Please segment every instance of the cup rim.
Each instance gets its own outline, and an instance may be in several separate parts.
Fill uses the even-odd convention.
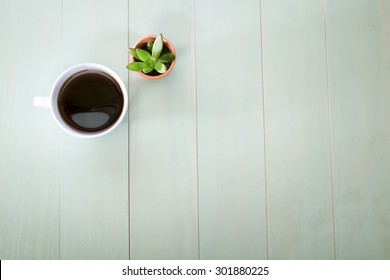
[[[111,69],[106,66],[100,64],[94,63],[81,63],[72,66],[64,70],[57,78],[52,87],[50,95],[50,110],[53,117],[59,126],[71,135],[82,138],[94,138],[102,136],[107,134],[117,127],[121,122],[124,118],[126,114],[128,106],[128,96],[126,88],[121,78]],[[123,104],[122,111],[115,123],[108,127],[100,131],[92,132],[83,132],[75,129],[70,126],[63,120],[59,111],[57,101],[59,92],[62,87],[64,82],[70,77],[75,74],[81,71],[85,71],[86,70],[97,70],[102,71],[111,76],[117,82],[120,87],[123,97]]]

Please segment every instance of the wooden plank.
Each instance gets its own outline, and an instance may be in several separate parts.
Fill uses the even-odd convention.
[[[81,139],[73,137],[65,133],[61,133],[61,184],[60,188],[61,202],[61,259],[129,259],[128,198],[128,123],[126,119],[118,128],[106,136],[95,139]],[[87,1],[63,0],[63,22],[62,63],[63,69],[82,62],[93,62],[102,64],[114,70],[127,85],[127,47],[128,41],[127,34],[128,4],[126,0],[114,1]]]
[[[198,259],[198,250],[196,145],[195,95],[194,40],[193,7],[192,1],[169,0],[165,1],[154,0],[148,1],[140,1],[130,0],[129,11],[129,34],[130,46],[134,46],[137,40],[144,36],[161,33],[174,44],[177,52],[177,64],[168,77],[161,80],[152,81],[144,79],[136,73],[130,73],[130,177],[131,255],[131,259]]]
[[[264,144],[263,125],[260,23],[260,9],[258,0],[246,1],[244,6],[240,1],[220,1],[196,1],[196,45],[198,140],[199,152],[199,187],[200,255],[201,259],[267,259],[266,237],[264,160]]]
[[[267,187],[268,193],[268,215],[269,259],[329,259],[334,257],[333,223],[329,124],[324,26],[324,13],[322,0],[300,0],[296,1],[280,0],[264,1],[262,3],[264,72]]]
[[[390,191],[389,187],[390,177],[390,132],[389,127],[390,113],[389,109],[390,99],[390,39],[390,5],[389,1],[373,0],[350,0],[342,1],[326,0],[329,65],[329,78],[331,98],[334,178],[335,208],[336,257],[340,259],[390,259]]]
[[[59,259],[59,129],[50,114],[49,110],[34,108],[31,102],[35,96],[48,96],[52,85],[60,71],[60,53],[61,1],[44,0],[38,3],[30,1],[0,1],[0,94],[1,98],[0,107],[0,145],[1,149],[0,164],[0,259]]]

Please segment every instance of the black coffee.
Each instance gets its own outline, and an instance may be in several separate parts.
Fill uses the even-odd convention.
[[[68,78],[63,85],[60,91],[58,102],[59,111],[64,121],[70,126],[75,129],[84,132],[95,132],[103,130],[110,127],[117,121],[121,114],[124,102],[122,93],[119,85],[111,76],[103,72],[96,70],[85,70],[77,73]]]

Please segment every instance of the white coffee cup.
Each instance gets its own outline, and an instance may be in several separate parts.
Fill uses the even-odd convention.
[[[74,65],[63,72],[57,79],[52,87],[51,92],[49,97],[35,97],[33,103],[35,107],[50,108],[52,115],[59,126],[71,135],[83,138],[91,138],[105,135],[115,129],[124,118],[128,107],[128,99],[126,87],[118,75],[113,71],[105,66],[93,63],[84,63],[82,64]],[[64,84],[68,79],[79,72],[86,71],[89,70],[103,72],[115,80],[119,86],[123,97],[123,106],[120,115],[112,125],[102,130],[91,132],[87,132],[75,129],[66,122],[61,115],[58,106],[58,101],[59,95]]]

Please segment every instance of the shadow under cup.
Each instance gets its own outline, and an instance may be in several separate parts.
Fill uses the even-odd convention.
[[[63,121],[71,128],[79,132],[88,134],[91,133],[97,133],[108,129],[114,125],[119,119],[122,113],[124,105],[124,97],[120,86],[115,79],[108,74],[97,69],[82,70],[69,77],[63,84],[59,92],[57,100],[57,105],[59,113]]]

